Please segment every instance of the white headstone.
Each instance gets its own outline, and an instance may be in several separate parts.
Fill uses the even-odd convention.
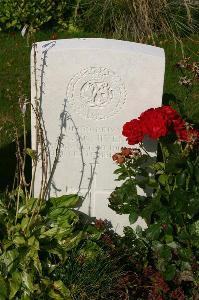
[[[141,112],[149,108],[160,106],[162,101],[165,62],[164,49],[146,45],[123,41],[103,39],[69,39],[65,40],[50,41],[37,43],[36,52],[36,76],[41,99],[42,115],[49,146],[50,161],[52,162],[55,156],[57,141],[61,131],[64,135],[59,162],[56,166],[50,190],[51,196],[77,192],[86,197],[80,210],[91,216],[108,220],[112,222],[113,228],[121,234],[123,225],[129,225],[128,216],[124,215],[120,216],[108,208],[108,197],[117,185],[113,173],[117,166],[112,160],[112,155],[120,151],[121,147],[128,145],[121,133],[123,124],[128,121],[139,116]],[[32,50],[32,103],[34,104],[35,93],[34,60],[34,54]],[[35,117],[33,112],[32,117],[32,148],[35,148]],[[41,168],[37,172],[35,187],[35,195],[38,194],[40,184]]]

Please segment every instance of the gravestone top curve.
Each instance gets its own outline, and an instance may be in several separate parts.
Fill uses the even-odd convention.
[[[155,56],[160,56],[160,57],[164,56],[164,49],[157,47],[149,45],[138,43],[126,41],[110,39],[98,38],[75,38],[71,39],[63,39],[47,41],[37,42],[36,44],[40,47],[47,45],[51,43],[56,43],[56,48],[60,48],[64,50],[67,49],[76,49],[78,48],[79,50],[84,49],[101,49],[123,51],[132,51],[136,52],[140,54],[143,54]]]

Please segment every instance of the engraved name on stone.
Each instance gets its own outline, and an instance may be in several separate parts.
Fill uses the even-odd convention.
[[[119,135],[120,129],[119,127],[116,133],[116,130],[110,127],[98,127],[94,128],[88,127],[80,127],[77,129],[73,126],[68,126],[66,135],[65,139],[70,142],[64,144],[59,157],[63,157],[63,152],[66,152],[68,156],[73,157],[80,156],[80,151],[79,147],[82,147],[84,156],[88,156],[94,158],[96,155],[96,148],[98,147],[99,152],[98,157],[101,158],[110,158],[111,160],[112,155],[116,152],[120,152],[121,146],[124,142],[124,138]],[[52,144],[51,149],[51,156],[55,155],[56,151]],[[79,138],[76,135],[76,129],[78,132]],[[78,144],[80,138],[81,145]],[[93,141],[95,141],[95,145],[93,145]]]

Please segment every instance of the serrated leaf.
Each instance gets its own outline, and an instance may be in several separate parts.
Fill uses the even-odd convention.
[[[159,224],[153,224],[149,226],[150,227],[146,229],[147,238],[151,240],[158,240],[159,237],[161,233],[162,229],[161,225]]]
[[[141,237],[143,232],[143,230],[141,226],[139,225],[137,225],[135,231],[137,235]]]
[[[134,224],[137,220],[138,219],[138,215],[137,212],[133,211],[132,210],[129,216],[129,220],[130,224]]]

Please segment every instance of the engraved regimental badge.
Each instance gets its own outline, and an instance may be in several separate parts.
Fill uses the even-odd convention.
[[[71,111],[80,115],[83,119],[103,120],[107,119],[116,114],[121,110],[125,102],[126,98],[126,89],[119,76],[109,69],[101,67],[92,67],[82,70],[71,79],[68,85],[67,90],[67,105],[70,110]]]

